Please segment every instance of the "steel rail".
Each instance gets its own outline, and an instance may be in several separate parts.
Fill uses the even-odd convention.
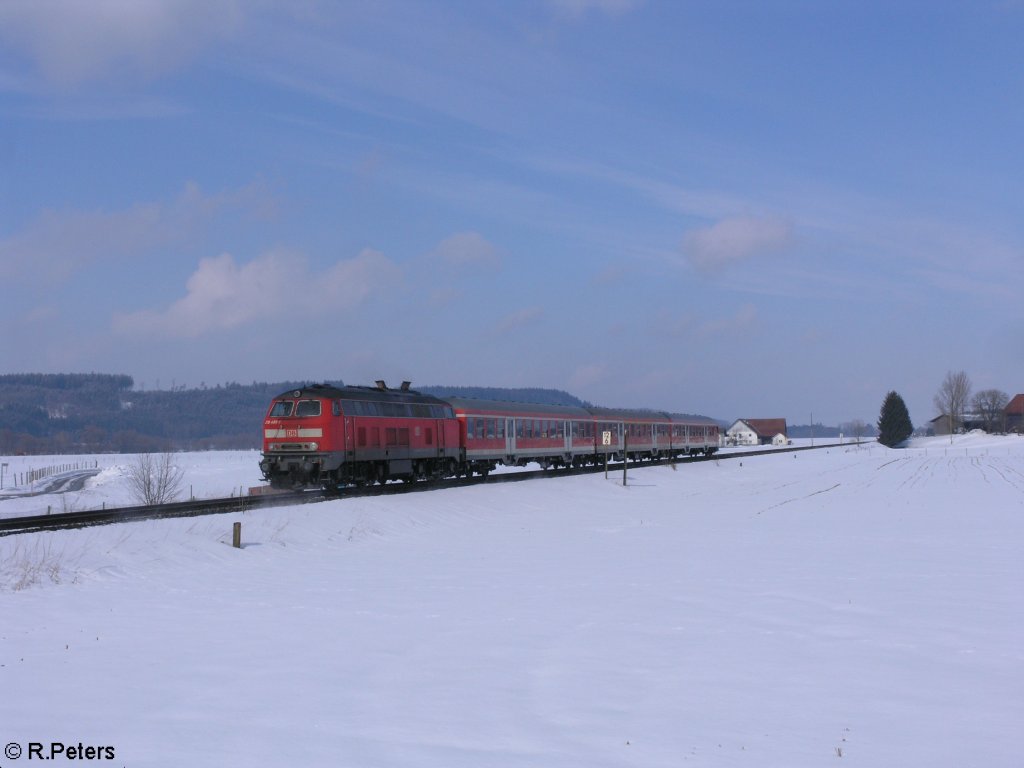
[[[246,512],[251,510],[318,502],[336,499],[387,495],[462,487],[485,483],[517,482],[545,477],[564,477],[605,472],[604,466],[510,472],[469,478],[454,478],[432,481],[398,482],[362,487],[347,487],[336,493],[321,491],[294,491],[252,496],[237,496],[215,499],[193,500],[155,505],[148,505],[14,517],[0,518],[0,536],[148,520]],[[731,459],[857,445],[861,442],[848,442],[758,450],[628,462],[627,469]],[[622,461],[608,464],[608,471],[622,471]]]

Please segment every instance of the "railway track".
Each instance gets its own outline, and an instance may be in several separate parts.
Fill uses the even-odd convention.
[[[554,470],[536,470],[495,474],[488,477],[459,478],[430,482],[396,482],[360,488],[346,488],[339,495],[320,491],[287,492],[258,496],[239,496],[216,499],[195,500],[148,506],[138,506],[4,518],[0,518],[0,536],[148,520],[246,512],[257,509],[319,502],[331,499],[386,495],[461,487],[483,483],[517,482],[545,477],[563,477],[604,472],[604,466]],[[860,443],[849,443],[777,448],[652,461],[631,462],[626,469],[717,460],[741,459],[747,457],[849,446]],[[622,462],[609,465],[609,471],[622,471]]]

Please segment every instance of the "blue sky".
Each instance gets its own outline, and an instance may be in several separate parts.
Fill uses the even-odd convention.
[[[631,0],[522,0],[518,2],[277,2],[98,0],[87,2],[0,1],[0,268],[3,371],[130,373],[145,388],[296,379],[558,387],[599,404],[703,413],[717,418],[784,417],[792,423],[875,420],[887,390],[903,393],[915,424],[933,417],[932,398],[948,370],[967,370],[976,388],[1024,392],[1024,2],[670,2]]]

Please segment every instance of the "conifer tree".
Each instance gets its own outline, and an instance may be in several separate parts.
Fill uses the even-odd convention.
[[[887,395],[881,408],[879,420],[877,425],[879,433],[878,441],[888,447],[894,447],[910,437],[913,432],[913,426],[906,406],[901,396],[896,391],[890,391]]]

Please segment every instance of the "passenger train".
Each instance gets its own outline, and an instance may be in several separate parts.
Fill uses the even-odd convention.
[[[487,474],[499,465],[522,466],[535,461],[543,468],[592,466],[610,460],[671,458],[714,453],[719,446],[719,426],[710,420],[662,412],[532,404],[456,397],[443,399],[413,391],[407,381],[395,390],[378,381],[375,387],[311,385],[283,393],[272,400],[264,421],[262,475],[273,487],[295,489],[323,487],[327,489],[387,482],[392,479],[413,480]]]

